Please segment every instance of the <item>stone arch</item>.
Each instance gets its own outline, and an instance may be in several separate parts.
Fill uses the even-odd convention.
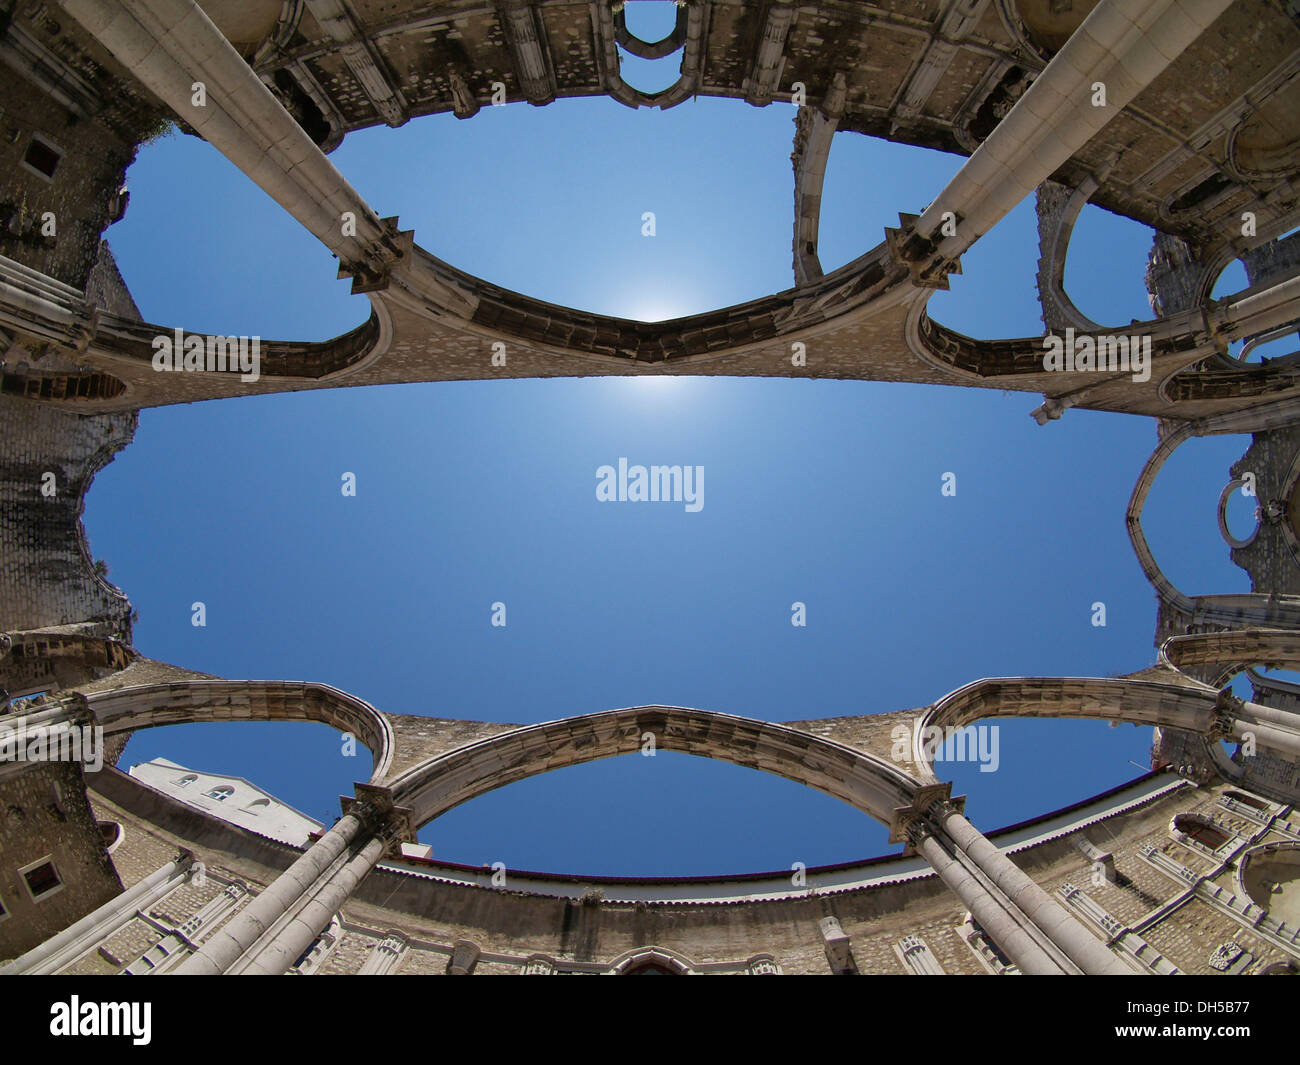
[[[675,25],[668,35],[657,41],[646,41],[630,30],[627,25],[625,5],[618,7],[613,13],[616,42],[625,50],[637,57],[648,60],[660,59],[670,55],[686,43],[689,16],[687,5],[677,5]]]
[[[92,694],[84,698],[96,722],[107,735],[166,725],[221,721],[315,721],[353,735],[372,752],[373,761],[371,782],[377,783],[387,775],[392,763],[394,744],[392,728],[386,717],[367,702],[328,685],[306,682],[192,680],[176,682],[134,686]]]
[[[965,727],[985,718],[1021,717],[1086,718],[1157,725],[1171,724],[1196,731],[1205,731],[1213,719],[1217,693],[1207,687],[1162,682],[1092,678],[997,678],[980,680],[961,687],[937,702],[928,712],[916,719],[912,739],[912,759],[918,775],[927,782],[935,780],[925,738],[933,732]]]
[[[1141,518],[1148,495],[1161,468],[1178,447],[1193,436],[1236,431],[1252,428],[1233,425],[1230,420],[1208,419],[1200,422],[1186,422],[1164,435],[1144,467],[1132,492],[1126,516],[1131,545],[1144,574],[1162,601],[1202,625],[1236,628],[1247,626],[1300,628],[1300,597],[1289,595],[1244,594],[1186,596],[1165,576],[1147,542],[1142,529]]]
[[[452,808],[497,788],[547,771],[640,751],[645,733],[653,733],[657,748],[716,759],[778,775],[839,798],[892,829],[915,810],[918,798],[936,798],[938,793],[919,797],[921,782],[895,765],[842,744],[781,725],[706,710],[661,706],[645,706],[595,713],[529,726],[473,743],[420,763],[390,783],[394,804],[410,810],[412,825],[421,826]]]
[[[1281,750],[1298,742],[1297,716],[1250,703],[1226,704],[1220,692],[1191,678],[1171,675],[1169,681],[1126,678],[1002,678],[976,681],[948,694],[914,722],[910,757],[917,776],[928,784],[936,783],[927,739],[990,717],[1070,717],[1115,721],[1180,729],[1203,735],[1239,736],[1244,730],[1258,733],[1260,745]],[[1236,775],[1225,772],[1226,778],[1236,781]]]
[[[1227,509],[1232,493],[1247,484],[1246,480],[1242,478],[1233,478],[1226,485],[1222,491],[1217,506],[1218,525],[1221,537],[1231,548],[1242,548],[1248,546],[1256,540],[1260,530],[1260,520],[1257,512],[1254,529],[1244,539],[1236,537],[1229,528],[1227,517]]]
[[[1160,664],[1181,672],[1207,667],[1216,671],[1207,675],[1210,687],[1221,688],[1243,671],[1250,672],[1254,666],[1261,665],[1272,668],[1295,668],[1300,665],[1300,632],[1284,629],[1249,628],[1220,632],[1195,633],[1170,637],[1160,647],[1158,658]]]
[[[667,948],[652,945],[631,950],[614,958],[604,975],[635,975],[646,971],[676,975],[696,975],[700,972],[697,966],[683,955]]]
[[[1064,278],[1068,252],[1075,225],[1083,209],[1099,186],[1095,177],[1089,175],[1078,185],[1073,187],[1052,181],[1045,182],[1037,188],[1035,200],[1038,222],[1040,249],[1037,273],[1037,286],[1045,323],[1049,330],[1057,327],[1072,326],[1077,330],[1104,334],[1106,328],[1091,320],[1078,308],[1065,290]]]
[[[718,759],[780,775],[838,798],[890,827],[892,840],[913,846],[946,885],[968,905],[1023,971],[1038,973],[1123,973],[1131,970],[965,820],[949,797],[950,784],[924,784],[897,766],[853,748],[789,727],[726,714],[679,707],[645,706],[596,713],[528,726],[469,744],[419,764],[383,786],[358,785],[356,802],[345,802],[345,815],[239,916],[179,969],[184,973],[284,972],[390,846],[400,839],[413,839],[416,828],[469,799],[531,775],[639,750],[646,732],[654,734],[658,748]],[[266,941],[266,928],[291,913],[297,915],[280,935]]]

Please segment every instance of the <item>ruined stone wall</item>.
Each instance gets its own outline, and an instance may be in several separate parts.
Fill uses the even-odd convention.
[[[85,287],[97,258],[101,234],[110,221],[110,199],[121,187],[134,151],[95,123],[70,122],[68,112],[21,80],[0,78],[0,254],[81,290]],[[21,164],[35,134],[63,152],[51,180]],[[54,214],[55,236],[42,236],[43,212]]]
[[[93,634],[130,640],[130,604],[124,594],[93,571],[81,522],[85,493],[95,472],[132,439],[138,419],[134,413],[82,416],[14,397],[0,395],[0,532],[0,631],[27,630],[89,621],[95,623]],[[42,483],[54,485],[54,496],[42,494]]]
[[[1292,502],[1285,497],[1286,480],[1291,469],[1300,462],[1300,427],[1294,426],[1254,434],[1251,446],[1230,471],[1233,478],[1252,472],[1256,481],[1256,504],[1263,509],[1276,503],[1276,514],[1261,517],[1257,534],[1249,546],[1231,549],[1232,560],[1250,575],[1252,592],[1300,595],[1300,568],[1294,547],[1295,532],[1286,524],[1294,520],[1295,512]]]

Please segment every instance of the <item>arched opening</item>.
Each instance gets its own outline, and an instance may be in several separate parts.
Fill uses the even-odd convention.
[[[670,88],[680,77],[686,11],[675,3],[662,0],[639,0],[619,5],[614,16],[619,45],[620,75],[626,84],[643,92],[653,94]]]
[[[738,101],[701,97],[679,107],[631,109],[608,98],[561,99],[541,109],[522,104],[485,108],[469,123],[444,115],[418,117],[399,129],[374,128],[352,132],[331,158],[368,202],[400,205],[401,226],[440,259],[496,285],[565,307],[643,321],[659,321],[717,309],[791,288],[791,110],[786,104],[757,109]],[[677,80],[677,57],[645,60],[624,54],[622,69],[646,68],[660,84]],[[440,196],[411,196],[410,173],[437,174]],[[854,253],[858,256],[884,239],[879,231]],[[532,180],[543,169],[547,180]]]
[[[962,728],[940,728],[927,742],[927,753],[933,751],[933,772],[937,779],[952,782],[953,793],[968,795],[967,818],[986,834],[1031,821],[1049,812],[1078,805],[1105,790],[1120,787],[1151,770],[1152,727],[1083,719],[989,717]],[[1058,757],[1063,752],[1079,752],[1088,751],[1086,766],[1078,757]]]
[[[1146,292],[1146,269],[1155,234],[1153,227],[1108,211],[1092,202],[1084,206],[1073,228],[1065,266],[1064,287],[1075,305],[1087,317],[1105,326],[1120,327],[1134,321],[1149,321],[1154,315]]]
[[[104,234],[145,321],[183,327],[189,334],[238,335],[313,341],[329,341],[364,324],[372,312],[367,298],[349,295],[347,283],[336,279],[338,263],[320,242],[208,143],[194,136],[167,136],[141,146],[127,173],[132,192],[131,209]],[[159,233],[167,234],[169,267],[163,268],[159,261]],[[277,293],[273,303],[263,297],[268,291]]]
[[[843,129],[834,135],[826,165],[821,197],[817,252],[823,271],[830,272],[853,261],[885,239],[885,229],[899,227],[899,211],[919,214],[944,188],[966,160],[952,153],[893,142]],[[969,324],[953,306],[951,294],[940,292],[932,303],[959,322]],[[979,277],[965,278],[968,285],[977,284]],[[776,103],[767,110],[777,110],[782,106]],[[962,323],[952,326],[967,332]]]
[[[1235,564],[1218,528],[1218,504],[1232,467],[1252,445],[1251,437],[1242,433],[1189,438],[1172,453],[1156,475],[1141,517],[1142,532],[1160,569],[1173,586],[1186,595],[1250,592],[1250,575]],[[1230,528],[1249,533],[1254,523],[1254,507],[1259,501],[1243,494],[1243,486],[1236,487],[1225,500]]]
[[[1253,542],[1259,531],[1260,525],[1259,504],[1255,494],[1248,493],[1249,483],[1234,481],[1226,485],[1220,499],[1219,514],[1224,539],[1233,547],[1244,547]]]
[[[353,794],[355,783],[370,778],[371,754],[361,743],[350,744],[334,728],[312,721],[216,721],[205,723],[170,725],[138,730],[132,734],[118,762],[122,770],[148,786],[244,828],[272,819],[279,826],[296,841],[304,840],[312,826],[330,826],[340,815],[339,796]]]
[[[490,866],[500,861],[507,869],[621,877],[704,876],[783,871],[792,887],[800,869],[847,862],[894,851],[885,829],[844,804],[792,781],[719,761],[661,750],[650,756],[639,753],[569,767],[510,784],[445,813],[419,830],[419,841],[432,846],[434,859],[474,866]]]
[[[619,9],[616,13],[616,23],[621,22],[632,35],[645,44],[654,45],[668,41],[678,27],[683,13],[684,5],[680,6],[675,0],[633,0],[633,2],[616,5]]]

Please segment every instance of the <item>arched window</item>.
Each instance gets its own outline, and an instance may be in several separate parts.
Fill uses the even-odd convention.
[[[176,787],[187,787],[198,779],[196,774],[191,773],[183,776],[175,781]]]
[[[665,948],[650,946],[627,952],[612,961],[606,972],[611,975],[686,975],[695,971],[695,967],[687,958]]]
[[[227,785],[220,785],[209,790],[206,795],[218,801],[224,801],[234,794],[234,787]]]
[[[1267,810],[1268,804],[1264,801],[1253,796],[1234,790],[1230,790],[1224,793],[1225,797],[1229,798],[1258,810]]]
[[[123,829],[121,823],[110,821],[98,821],[97,826],[104,844],[109,853],[113,852],[121,841],[123,836]]]
[[[270,807],[270,800],[264,797],[254,800],[245,807],[245,811],[257,814]]]
[[[1211,851],[1215,851],[1230,840],[1231,835],[1218,825],[1206,818],[1195,814],[1179,814],[1174,818],[1173,827],[1176,838],[1180,835],[1197,843]]]

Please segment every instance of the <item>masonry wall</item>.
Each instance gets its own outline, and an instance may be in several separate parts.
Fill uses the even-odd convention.
[[[1285,499],[1288,475],[1295,464],[1300,463],[1300,427],[1290,427],[1255,434],[1249,449],[1230,471],[1234,478],[1250,471],[1256,478],[1256,503],[1262,507],[1274,501],[1281,505],[1282,514],[1279,523],[1261,519],[1256,537],[1247,547],[1231,549],[1232,561],[1250,574],[1252,592],[1300,595],[1300,567],[1291,544],[1295,538],[1294,530],[1289,538],[1282,524],[1296,522],[1297,501]]]
[[[106,849],[87,798],[80,765],[72,762],[46,762],[29,764],[0,776],[0,903],[9,915],[0,920],[0,959],[10,959],[35,946],[120,893],[123,887]],[[52,859],[63,886],[38,899],[33,899],[18,872],[31,863]]]
[[[0,631],[26,630],[91,621],[96,635],[115,635],[129,642],[131,605],[124,594],[94,572],[80,520],[86,491],[95,472],[132,439],[138,419],[134,413],[82,416],[19,398],[0,395],[0,542]],[[41,492],[45,473],[53,473],[55,494],[49,497]]]

